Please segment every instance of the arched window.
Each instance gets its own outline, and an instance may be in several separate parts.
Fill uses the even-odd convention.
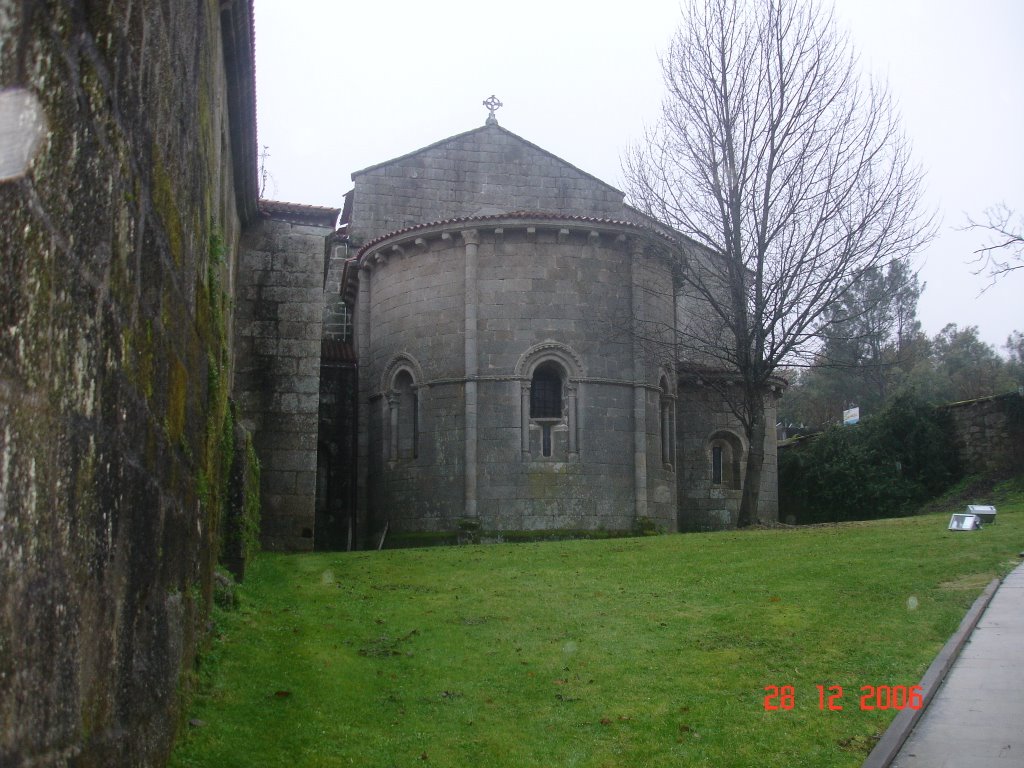
[[[712,435],[708,443],[710,466],[711,484],[738,491],[741,487],[741,464],[744,452],[743,443],[735,433],[727,430],[722,430]]]
[[[397,432],[394,436],[396,441],[397,454],[395,458],[402,459],[409,459],[417,457],[418,429],[418,402],[412,376],[407,370],[400,370],[394,378],[393,387],[394,396],[396,401],[395,406],[397,410]]]
[[[562,399],[563,377],[560,367],[556,363],[548,361],[538,366],[531,381],[530,396],[530,417],[536,419],[560,419],[562,415]]]
[[[577,414],[580,392],[580,382],[586,374],[579,356],[568,346],[552,340],[546,340],[535,345],[522,354],[514,369],[521,386],[521,430],[521,454],[524,461],[550,460],[559,461],[577,461],[579,457]]]
[[[541,455],[548,458],[553,455],[553,437],[552,432],[555,425],[561,421],[563,414],[562,400],[563,378],[563,371],[557,363],[547,360],[535,369],[530,385],[530,418],[538,421],[541,428]]]
[[[421,389],[423,378],[422,369],[415,359],[404,353],[394,357],[384,367],[380,380],[380,388],[382,408],[380,413],[381,435],[380,445],[384,462],[406,461],[419,458],[420,452],[419,437],[422,430],[421,414],[421,401],[425,391]]]

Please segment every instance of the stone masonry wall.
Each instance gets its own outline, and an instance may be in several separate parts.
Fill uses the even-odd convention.
[[[440,231],[387,241],[360,280],[373,282],[366,291],[371,329],[370,355],[363,368],[362,397],[368,408],[370,496],[378,531],[388,519],[393,531],[451,531],[465,514],[466,450],[466,295],[476,297],[477,405],[475,411],[478,524],[484,531],[576,529],[630,530],[638,523],[636,506],[634,344],[615,330],[632,316],[631,258],[640,266],[650,259],[641,252],[634,257],[618,229],[599,232],[585,225],[569,228],[540,221],[528,232],[528,224],[506,221],[474,229],[469,241],[478,240],[475,287],[465,285],[466,238],[455,230],[443,239]],[[523,454],[522,359],[536,347],[553,346],[575,357],[570,384],[577,390],[573,427],[578,438],[578,453],[570,454],[568,424],[555,428],[553,458],[540,457],[540,427],[529,425],[530,458]],[[657,361],[644,359],[642,378],[646,428],[639,437],[649,455],[645,489],[649,515],[665,531],[676,528],[674,470],[661,462]],[[417,373],[419,436],[418,455],[393,457],[388,450],[389,408],[388,389],[393,370],[405,364]],[[650,321],[663,326],[672,322],[672,298],[651,304],[644,312]]]
[[[679,507],[679,531],[718,530],[735,526],[742,494],[741,488],[745,473],[745,442],[742,429],[720,393],[712,386],[681,383],[677,408]],[[716,485],[712,483],[711,453],[711,437],[724,433],[734,435],[738,444],[743,446],[739,462],[740,481]],[[757,518],[762,521],[776,521],[778,516],[777,471],[777,447],[774,430],[768,429],[765,440],[765,453]],[[771,403],[766,409],[766,423],[774,424],[776,407]]]
[[[267,549],[312,550],[314,543],[321,338],[324,300],[323,283],[325,239],[332,229],[264,217],[243,238],[237,292],[235,339],[238,358],[235,387],[243,424],[253,431],[255,448],[260,460],[263,507],[260,538]]]
[[[463,501],[464,453],[464,396],[461,378],[464,373],[464,286],[462,252],[457,235],[451,240],[433,242],[428,250],[409,250],[403,257],[393,257],[361,279],[372,281],[368,311],[372,324],[370,354],[360,363],[360,401],[369,412],[369,453],[367,465],[371,479],[370,505],[374,514],[364,534],[379,531],[388,519],[397,530],[450,530],[461,513]],[[418,367],[422,375],[417,376],[420,428],[417,457],[392,463],[387,460],[385,430],[389,427],[386,398],[382,394],[382,383],[390,364],[400,357]]]
[[[404,227],[457,217],[479,216],[516,211],[532,211],[601,217],[623,220],[628,216],[621,192],[497,125],[490,125],[459,135],[383,164],[354,173],[355,194],[351,234],[364,242]]]
[[[354,526],[355,494],[353,469],[355,465],[357,420],[355,409],[358,393],[357,369],[354,363],[321,358],[318,445],[315,545],[318,549],[343,550],[355,544],[360,533]]]
[[[251,120],[231,72],[251,72],[249,3],[237,2],[222,14],[218,0],[182,3],[23,2],[0,0],[0,89],[21,88],[35,100],[46,120],[39,149],[25,176],[0,182],[0,766],[158,766],[166,761],[207,612],[231,458],[220,437],[234,432],[227,396],[232,371],[225,308],[230,300],[245,180],[233,175],[245,131],[231,119]],[[229,38],[242,46],[227,58]],[[245,32],[235,41],[225,24]]]
[[[482,238],[480,250],[479,296],[480,310],[479,334],[480,370],[483,375],[515,375],[518,360],[534,346],[550,340],[564,345],[577,355],[582,367],[576,411],[579,448],[577,457],[568,453],[568,431],[555,433],[554,455],[561,461],[544,460],[540,450],[540,429],[531,425],[529,460],[520,455],[521,381],[488,383],[480,392],[480,511],[482,527],[493,530],[593,529],[630,530],[635,523],[634,480],[633,360],[631,344],[609,344],[609,323],[630,317],[630,252],[614,233],[591,238],[582,229],[563,235],[554,230],[539,230],[531,243],[521,230],[506,232],[499,243],[493,236]]]
[[[968,474],[994,474],[1020,472],[1024,467],[1024,397],[1017,393],[1009,394],[942,406],[952,419],[958,453],[963,470]]]
[[[342,301],[340,291],[342,274],[344,263],[352,254],[348,242],[337,242],[332,238],[327,244],[328,260],[327,278],[324,287],[323,339],[334,341],[352,342],[353,333],[352,319],[348,309]]]

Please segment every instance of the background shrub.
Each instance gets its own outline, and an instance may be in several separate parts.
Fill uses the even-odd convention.
[[[903,395],[894,399],[884,411],[857,426],[832,428],[779,451],[779,484],[781,520],[793,516],[798,523],[831,522],[909,515],[917,505],[942,492],[960,477],[950,417],[911,395]]]

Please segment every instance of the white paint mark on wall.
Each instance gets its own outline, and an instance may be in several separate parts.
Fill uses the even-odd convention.
[[[22,88],[0,90],[0,182],[18,178],[26,173],[46,134],[47,128],[45,113],[34,93]]]

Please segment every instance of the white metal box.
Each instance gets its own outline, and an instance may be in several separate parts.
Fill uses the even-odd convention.
[[[983,524],[991,524],[995,522],[996,515],[997,511],[995,507],[990,505],[967,505],[967,514],[972,514],[978,516]]]

